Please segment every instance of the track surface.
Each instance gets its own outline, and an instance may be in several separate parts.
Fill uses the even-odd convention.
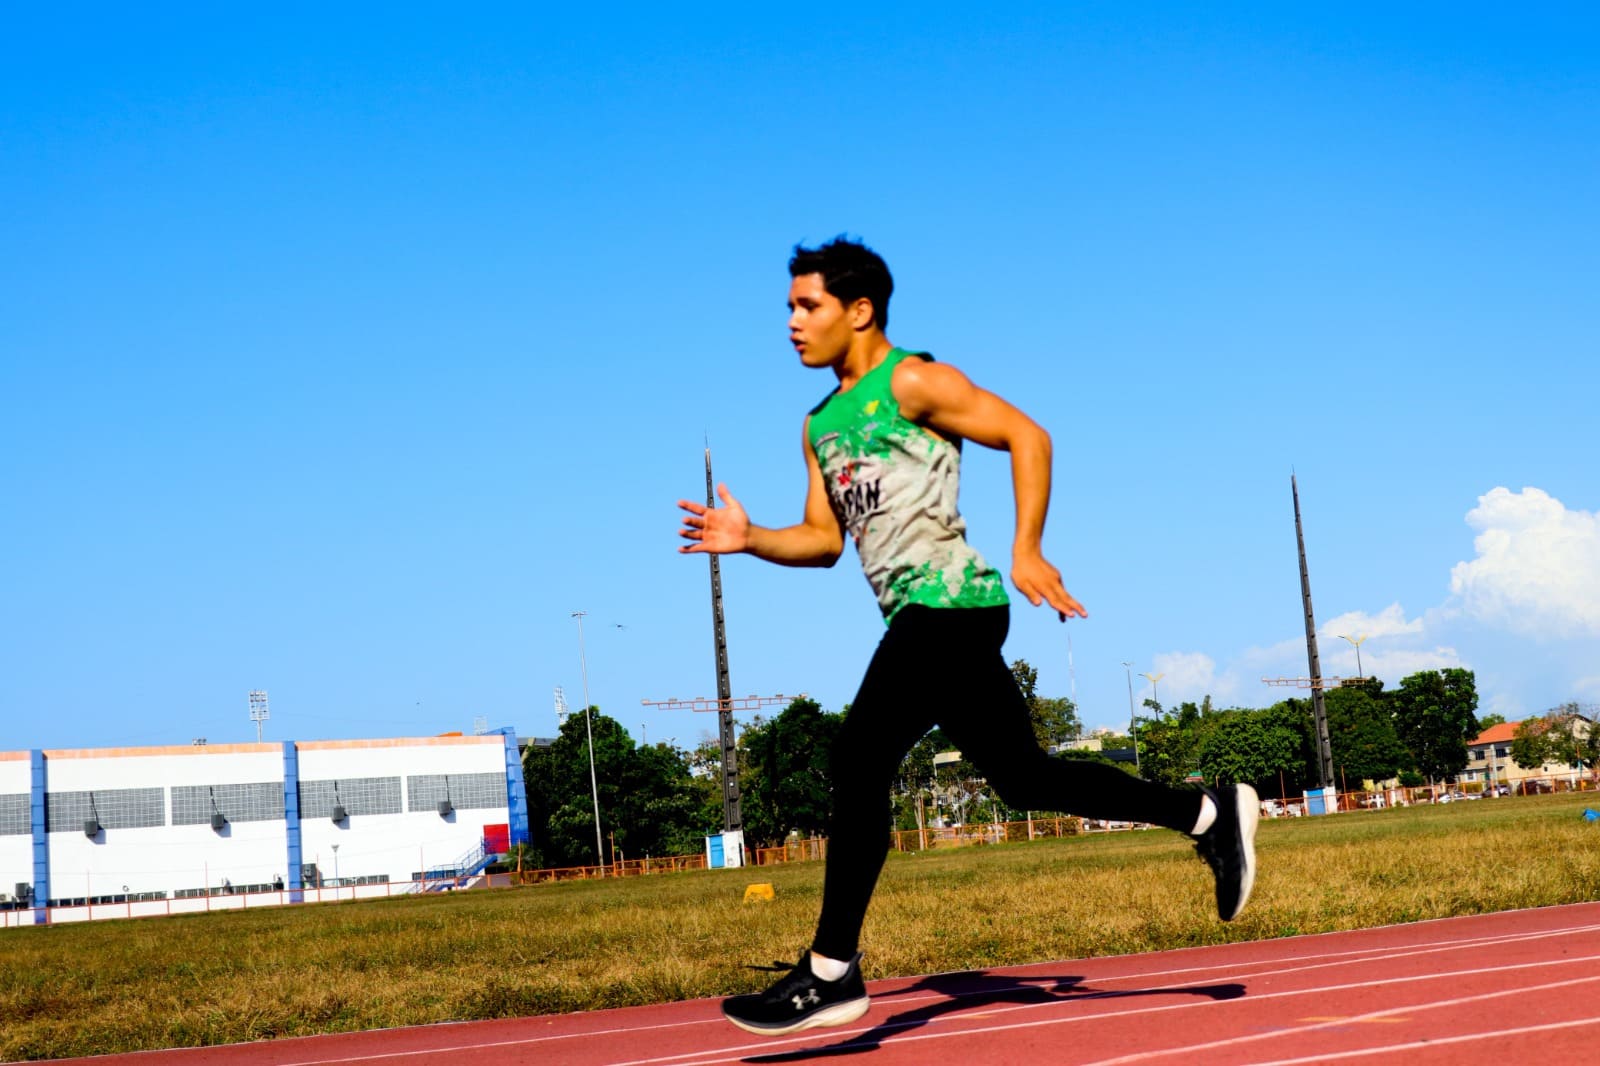
[[[1600,1035],[1600,902],[1276,940],[873,982],[870,1014],[851,1026],[762,1041],[723,1022],[716,999],[577,1014],[422,1027],[65,1061],[157,1066],[365,1066],[434,1066],[450,1063],[700,1066],[727,1063],[787,1063],[855,1054],[874,1064],[955,1063],[1191,1064],[1219,1066],[1405,1062],[1409,1065],[1469,1062],[1592,1062]]]

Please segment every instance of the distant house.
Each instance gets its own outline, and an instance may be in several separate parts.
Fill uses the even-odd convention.
[[[1458,778],[1461,782],[1497,783],[1516,789],[1520,782],[1534,778],[1546,778],[1571,775],[1582,772],[1582,766],[1565,763],[1547,763],[1535,769],[1526,769],[1516,764],[1511,756],[1511,746],[1521,722],[1505,722],[1483,731],[1469,743],[1469,762]]]

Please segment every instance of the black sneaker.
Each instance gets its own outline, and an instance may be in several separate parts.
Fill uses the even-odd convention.
[[[1259,796],[1249,784],[1238,784],[1214,790],[1204,789],[1217,805],[1217,816],[1211,827],[1193,838],[1196,850],[1212,869],[1215,877],[1218,914],[1222,921],[1231,921],[1243,910],[1252,891],[1256,868],[1254,838],[1260,815]]]
[[[792,971],[762,993],[731,997],[723,1002],[722,1010],[726,1018],[741,1029],[761,1035],[781,1035],[810,1028],[844,1025],[861,1017],[868,1009],[869,1001],[859,969],[860,952],[851,959],[846,974],[837,981],[826,981],[812,975],[809,951],[805,951]]]

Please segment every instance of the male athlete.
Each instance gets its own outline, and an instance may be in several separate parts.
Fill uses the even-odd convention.
[[[770,1035],[852,1022],[869,1008],[857,948],[865,913],[889,846],[891,785],[902,758],[936,724],[1013,808],[1064,811],[1090,818],[1151,823],[1189,834],[1215,874],[1219,917],[1230,921],[1242,910],[1252,889],[1258,800],[1250,785],[1175,790],[1094,761],[1053,759],[1036,743],[1023,697],[1000,652],[1008,630],[1008,599],[1002,578],[968,543],[956,500],[963,441],[1010,452],[1016,516],[1010,580],[1034,607],[1046,601],[1063,619],[1087,614],[1041,551],[1050,488],[1051,444],[1047,433],[1022,412],[946,363],[892,345],[885,334],[893,282],[884,260],[863,245],[841,237],[812,250],[797,246],[790,262],[789,337],[804,366],[831,369],[839,384],[805,420],[803,442],[808,485],[802,520],[781,529],[755,525],[725,486],[718,485],[721,508],[682,499],[684,552],[746,553],[787,566],[832,566],[850,535],[888,625],[831,752],[832,809],[821,916],[812,946],[787,975],[761,994],[732,997],[723,1004],[724,1015],[743,1030]]]

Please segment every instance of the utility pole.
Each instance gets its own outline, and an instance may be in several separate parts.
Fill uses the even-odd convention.
[[[1322,788],[1336,787],[1322,680],[1301,515],[1296,477],[1291,474],[1291,485],[1294,507],[1300,579],[1302,594],[1316,740],[1318,749],[1320,781]]]
[[[709,564],[718,709],[719,742],[723,780],[724,831],[742,830],[735,733],[731,705],[731,691],[719,555],[713,551],[708,554]],[[706,485],[706,504],[709,509],[716,506],[710,447],[707,441],[704,453]]]

